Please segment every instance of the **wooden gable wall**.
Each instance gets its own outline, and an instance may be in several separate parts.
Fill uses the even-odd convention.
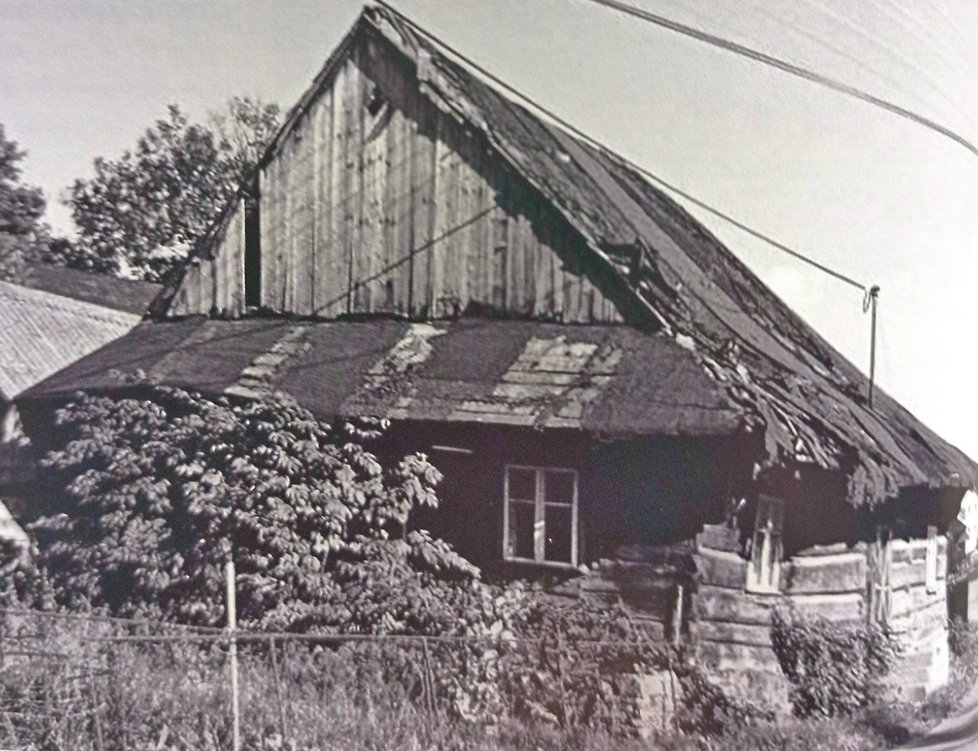
[[[259,173],[260,307],[271,312],[327,318],[353,314],[394,314],[417,318],[443,318],[474,312],[582,323],[621,321],[619,311],[589,278],[584,241],[490,150],[482,134],[473,133],[421,94],[414,65],[381,38],[360,38],[338,64],[328,84],[310,104]],[[245,281],[246,212],[243,199],[230,209],[208,255],[189,265],[168,309],[170,316],[213,314],[236,317],[246,314]]]

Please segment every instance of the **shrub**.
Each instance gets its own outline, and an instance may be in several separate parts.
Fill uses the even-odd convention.
[[[378,422],[334,427],[322,423],[296,404],[277,398],[237,404],[172,388],[149,387],[147,399],[120,399],[82,395],[58,413],[52,450],[44,459],[51,500],[46,514],[31,526],[39,545],[38,561],[54,583],[61,604],[74,609],[96,607],[122,616],[157,617],[198,625],[220,625],[224,617],[223,563],[231,557],[237,565],[238,617],[243,626],[280,630],[320,629],[364,633],[445,633],[458,629],[462,612],[484,599],[478,571],[447,544],[410,525],[413,510],[438,505],[436,487],[442,476],[423,454],[414,454],[385,469],[362,444],[378,434]]]
[[[794,713],[801,717],[850,715],[869,704],[883,689],[882,680],[892,669],[899,654],[899,647],[895,638],[875,624],[836,623],[819,616],[806,616],[791,608],[779,608],[774,611],[772,627],[772,644],[784,673],[790,681]]]
[[[951,684],[961,684],[969,689],[978,681],[978,623],[969,623],[956,616],[950,620],[948,625],[949,633],[949,647],[951,655]]]

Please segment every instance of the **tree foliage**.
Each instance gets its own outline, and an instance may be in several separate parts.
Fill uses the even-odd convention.
[[[70,190],[70,204],[79,239],[66,250],[65,261],[74,267],[158,281],[175,262],[185,257],[211,224],[257,162],[264,147],[278,126],[279,107],[248,98],[233,98],[222,113],[211,115],[207,123],[192,123],[176,104],[170,106],[166,117],[159,119],[140,137],[134,149],[113,160],[99,158],[94,161],[95,177],[77,180]]]
[[[43,257],[48,239],[48,231],[42,220],[45,207],[45,200],[40,189],[23,183],[21,179],[22,172],[20,165],[25,155],[16,142],[6,137],[4,126],[0,122],[0,278],[8,279],[16,277],[24,261]]]
[[[243,624],[278,629],[327,629],[375,633],[447,633],[464,629],[459,610],[492,610],[493,598],[478,582],[478,571],[445,543],[410,525],[413,509],[437,505],[438,470],[421,454],[410,455],[386,470],[363,446],[363,428],[329,428],[299,406],[274,399],[238,405],[171,388],[153,387],[148,399],[82,396],[58,413],[54,448],[43,461],[54,492],[47,512],[32,527],[39,543],[39,558],[66,607],[102,607],[119,615],[159,616],[195,624],[220,624],[224,616],[223,565],[230,558],[237,565],[239,617]]]

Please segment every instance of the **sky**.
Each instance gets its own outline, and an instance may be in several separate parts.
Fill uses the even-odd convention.
[[[582,0],[396,0],[395,7],[614,150],[727,213],[860,282],[881,286],[877,382],[937,432],[978,459],[978,157],[938,134],[860,101]],[[291,107],[361,10],[355,0],[167,0],[0,0],[0,122],[27,153],[24,176],[49,196],[48,221],[60,232],[71,233],[70,212],[58,201],[74,178],[90,176],[95,156],[117,157],[173,102],[200,119],[234,95],[250,95]],[[928,116],[978,144],[978,3],[966,0],[633,0],[654,12],[811,68]],[[870,325],[861,293],[762,244],[694,207],[687,207],[780,296],[855,364],[868,370]]]

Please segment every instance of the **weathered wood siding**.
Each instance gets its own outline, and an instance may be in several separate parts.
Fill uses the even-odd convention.
[[[893,672],[893,682],[908,699],[918,699],[947,683],[949,671],[949,650],[948,646],[946,573],[947,569],[947,542],[945,536],[937,536],[937,584],[928,590],[926,566],[927,541],[918,539],[908,541],[898,540],[891,541],[890,598],[890,611],[889,626],[900,636],[905,648],[898,667]]]
[[[243,201],[237,201],[229,207],[228,214],[220,229],[215,235],[210,257],[197,260],[187,265],[180,285],[169,308],[169,315],[177,317],[196,314],[239,315],[245,310],[244,291],[245,212]]]
[[[864,543],[812,546],[782,563],[780,592],[761,595],[744,590],[748,563],[740,554],[736,532],[723,527],[707,525],[697,539],[697,563],[703,580],[694,598],[690,631],[696,638],[698,656],[715,680],[732,694],[763,699],[775,706],[783,703],[787,685],[771,646],[772,609],[790,604],[805,614],[842,622],[863,623],[868,616],[867,595],[870,546]],[[946,537],[937,537],[937,583],[928,590],[926,574],[926,540],[895,540],[890,543],[889,618],[887,624],[900,639],[905,649],[892,675],[894,686],[907,698],[919,698],[946,683],[948,671],[946,576]]]
[[[281,143],[260,174],[261,306],[270,311],[335,319],[339,315],[388,313],[420,318],[443,318],[474,310],[581,323],[620,321],[619,312],[582,269],[583,240],[489,149],[487,142],[441,111],[422,94],[413,66],[388,50],[380,40],[367,40],[356,46]],[[170,307],[171,315],[205,314],[240,315],[244,314],[244,211],[239,207],[220,234],[209,259],[201,259],[188,272]]]
[[[747,562],[740,554],[739,532],[724,525],[706,525],[696,539],[697,563],[701,580],[693,599],[689,630],[694,639],[698,658],[705,668],[710,679],[730,695],[762,702],[779,711],[787,712],[789,707],[789,684],[772,649],[771,628],[773,609],[784,600],[777,595],[746,593]]]

